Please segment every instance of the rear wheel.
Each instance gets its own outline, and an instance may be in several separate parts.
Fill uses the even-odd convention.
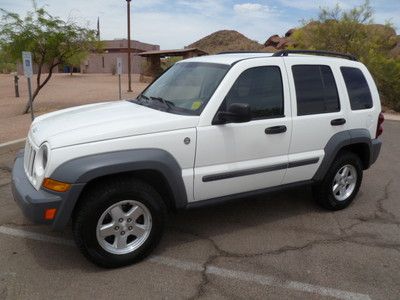
[[[354,199],[358,192],[362,179],[363,172],[361,160],[357,155],[351,152],[344,152],[337,157],[328,171],[323,181],[314,187],[314,196],[319,204],[323,207],[330,210],[338,210],[346,208]]]
[[[104,182],[91,188],[84,196],[74,215],[73,230],[75,240],[82,253],[90,260],[101,267],[120,267],[134,263],[146,257],[158,243],[161,237],[166,213],[166,207],[161,197],[155,189],[146,183],[132,179],[123,178],[119,180]]]

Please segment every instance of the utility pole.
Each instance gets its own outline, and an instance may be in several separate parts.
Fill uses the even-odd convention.
[[[130,4],[131,0],[126,0],[127,2],[127,25],[128,43],[128,92],[132,92],[131,83],[131,48],[130,29]]]

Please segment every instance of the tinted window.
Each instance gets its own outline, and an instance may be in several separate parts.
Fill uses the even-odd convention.
[[[340,110],[340,104],[335,81],[331,70],[329,66],[317,65],[297,65],[292,67],[297,99],[297,115],[304,115],[336,112]]]
[[[234,83],[225,100],[225,105],[228,106],[233,103],[249,103],[251,110],[253,119],[262,118],[280,117],[284,115],[283,94],[283,88],[280,68],[276,66],[266,66],[264,67],[258,67],[249,69],[243,72]]]
[[[352,110],[357,110],[371,108],[372,106],[372,98],[369,87],[365,78],[361,70],[356,68],[346,67],[341,67],[341,71],[346,84],[347,90],[349,97]]]

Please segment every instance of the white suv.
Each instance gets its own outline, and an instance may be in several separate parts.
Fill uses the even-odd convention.
[[[358,192],[364,170],[370,167],[377,159],[380,149],[383,117],[377,88],[367,68],[350,55],[312,51],[282,51],[274,54],[260,53],[234,53],[200,57],[180,61],[165,72],[134,100],[101,103],[62,110],[38,117],[31,126],[24,151],[17,155],[13,172],[13,194],[24,213],[35,222],[49,224],[55,229],[62,229],[71,221],[76,242],[85,256],[93,262],[103,267],[115,267],[134,263],[149,254],[161,238],[167,212],[199,206],[307,184],[312,184],[316,200],[324,207],[331,210],[343,209],[350,204]]]

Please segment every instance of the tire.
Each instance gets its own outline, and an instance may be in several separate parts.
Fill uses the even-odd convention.
[[[121,267],[135,263],[146,257],[158,244],[162,236],[166,213],[166,207],[160,195],[153,187],[146,183],[138,180],[121,177],[107,181],[100,182],[86,191],[75,211],[72,225],[75,242],[85,257],[98,266],[108,268]]]
[[[324,208],[333,211],[344,209],[350,205],[356,196],[361,185],[363,173],[362,163],[359,157],[355,154],[351,152],[343,152],[338,155],[325,176],[322,182],[313,187],[314,197],[318,204]],[[346,171],[347,166],[347,174],[356,174],[356,178],[352,180],[350,175],[346,178],[341,177]],[[336,193],[333,191],[334,187],[336,187]]]

